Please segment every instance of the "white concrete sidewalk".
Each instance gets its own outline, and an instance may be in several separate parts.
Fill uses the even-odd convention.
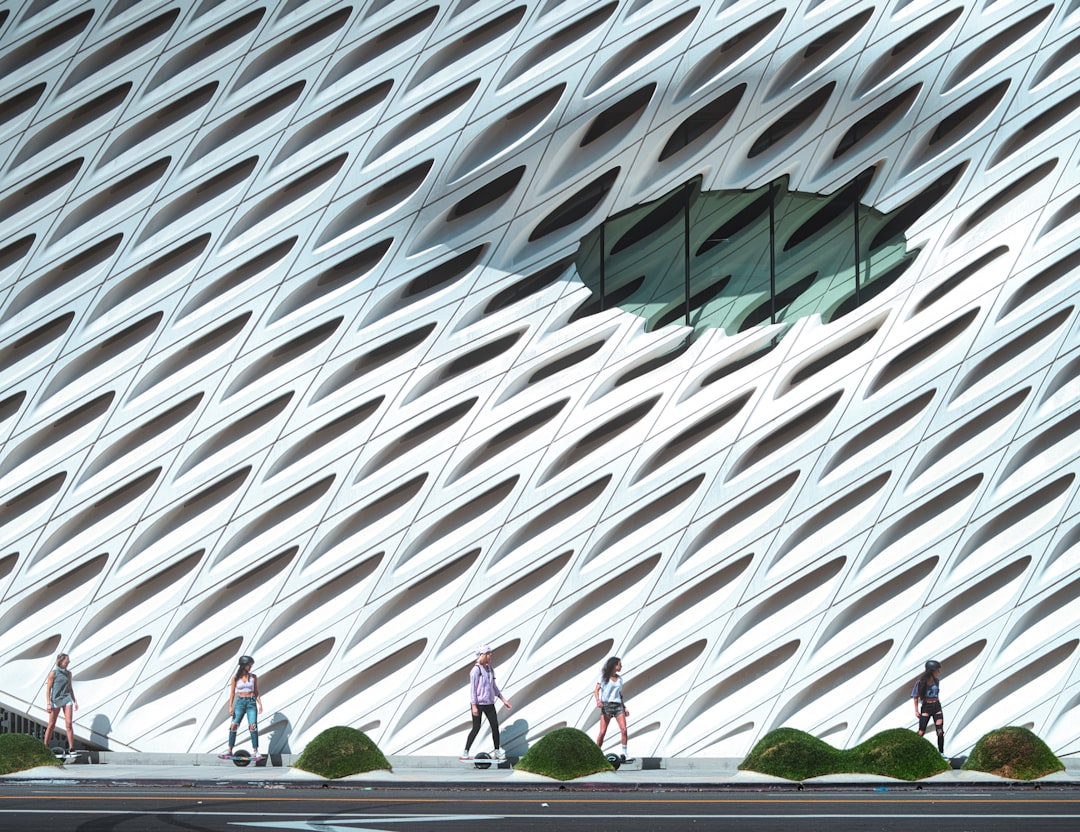
[[[331,781],[292,767],[293,755],[277,755],[256,766],[238,767],[213,755],[165,754],[99,753],[96,762],[79,762],[57,767],[48,766],[0,776],[0,784],[32,781],[127,784],[258,784],[266,788],[302,787],[330,783],[363,787],[482,786],[519,787],[564,785],[559,781],[507,767],[482,770],[451,757],[390,757],[391,771],[377,771]],[[737,759],[653,759],[621,767],[619,771],[578,778],[565,784],[618,788],[658,787],[741,788],[796,786],[795,782],[756,773],[738,771]],[[808,779],[803,784],[829,786],[912,787],[916,785],[946,786],[1027,785],[1040,784],[1080,787],[1080,760],[1066,759],[1066,770],[1035,781],[1013,781],[982,773],[954,770],[914,783],[874,775],[842,774]]]

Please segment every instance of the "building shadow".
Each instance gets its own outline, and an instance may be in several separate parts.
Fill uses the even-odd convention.
[[[290,740],[292,728],[289,718],[281,712],[275,712],[271,717],[269,729],[269,738],[267,746],[267,762],[271,765],[277,767],[282,765],[281,755],[291,753]]]
[[[529,746],[528,739],[529,723],[524,719],[519,718],[513,722],[500,728],[500,738],[502,748],[508,757],[518,759],[528,751]]]
[[[89,741],[100,750],[109,750],[109,735],[111,732],[111,720],[104,714],[99,713],[94,716],[91,723]]]

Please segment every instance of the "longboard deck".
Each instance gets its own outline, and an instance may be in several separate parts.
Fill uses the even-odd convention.
[[[494,764],[497,768],[503,767],[508,768],[512,768],[508,760],[505,759],[499,760],[495,758],[490,754],[486,752],[480,752],[470,757],[460,761],[466,764],[473,764],[476,769],[487,770]]]
[[[49,749],[62,764],[70,762],[76,761],[81,757],[89,754],[89,750],[81,749],[77,749],[73,751],[69,751],[62,747],[53,747]]]
[[[616,771],[623,765],[633,764],[637,762],[635,758],[629,757],[624,758],[621,754],[610,753],[606,755],[607,761],[611,764]]]
[[[219,759],[232,761],[237,767],[245,767],[254,762],[258,762],[265,759],[266,755],[262,754],[253,754],[245,750],[239,750],[231,754],[218,754]]]

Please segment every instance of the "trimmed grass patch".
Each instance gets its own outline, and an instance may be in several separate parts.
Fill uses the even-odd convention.
[[[789,728],[780,728],[769,733],[759,741],[740,765],[739,770],[753,771],[796,781],[831,774],[850,773],[883,775],[908,781],[922,779],[948,770],[949,766],[925,739],[906,729],[891,729],[878,734],[852,749],[838,749],[805,732]]]
[[[984,772],[1011,779],[1030,780],[1042,777],[1065,768],[1061,761],[1039,737],[1025,727],[1007,726],[990,732],[979,739],[962,769]]]
[[[527,771],[563,781],[606,771],[614,771],[603,752],[589,736],[579,729],[567,727],[555,730],[541,738],[519,761],[515,767],[518,771]]]
[[[390,770],[391,766],[381,751],[362,731],[346,726],[337,726],[328,729],[320,734],[307,745],[301,755],[294,763],[294,767],[332,779],[375,770]]]
[[[854,772],[879,774],[909,781],[919,780],[950,770],[951,765],[941,757],[934,744],[910,730],[901,727],[880,732],[862,743],[843,753],[849,756],[856,768],[849,770]]]
[[[0,734],[0,774],[6,774],[46,765],[59,766],[60,762],[56,758],[40,740],[27,734]]]
[[[796,729],[782,727],[770,732],[758,742],[739,766],[740,770],[753,771],[792,780],[799,780],[844,771],[840,751],[816,737]]]

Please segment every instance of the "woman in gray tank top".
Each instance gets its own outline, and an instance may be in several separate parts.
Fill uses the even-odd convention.
[[[73,688],[73,675],[69,669],[70,659],[68,654],[62,653],[57,656],[56,665],[48,675],[45,685],[47,703],[48,721],[44,739],[45,744],[51,747],[51,739],[58,716],[63,710],[68,751],[74,751],[75,740],[72,723],[73,711],[79,709]]]

